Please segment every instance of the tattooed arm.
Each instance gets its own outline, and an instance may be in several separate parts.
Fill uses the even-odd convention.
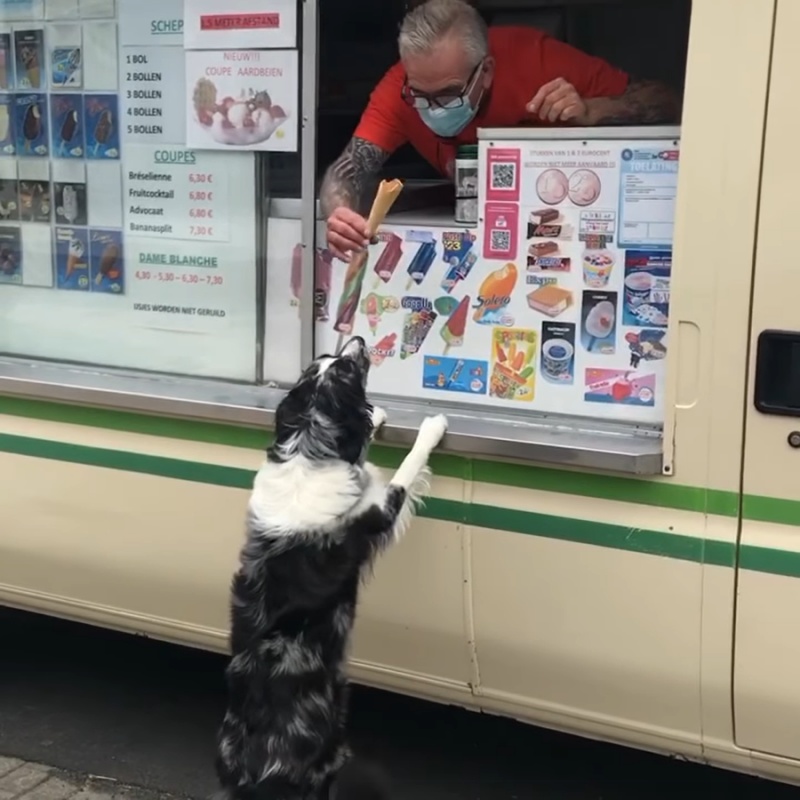
[[[324,178],[320,194],[320,203],[322,212],[327,221],[327,245],[334,255],[344,261],[349,261],[352,253],[364,248],[368,244],[365,218],[370,192],[389,153],[363,138],[353,137],[337,160],[329,167]]]
[[[615,97],[588,98],[584,101],[586,107],[585,124],[593,126],[612,125],[668,124],[679,123],[681,114],[681,103],[678,94],[665,84],[657,81],[631,79],[624,93]]]
[[[320,200],[323,215],[327,218],[338,208],[342,206],[360,213],[366,213],[365,207],[370,189],[389,154],[385,151],[365,139],[353,137],[340,156],[331,165],[326,172],[321,189]]]

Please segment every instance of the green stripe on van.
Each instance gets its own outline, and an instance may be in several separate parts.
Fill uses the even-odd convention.
[[[664,532],[489,506],[431,497],[419,515],[427,518],[494,530],[505,531],[656,556],[729,567],[734,566],[735,548],[731,543],[709,542],[699,538]],[[204,484],[247,490],[251,488],[255,472],[246,469],[202,463],[6,434],[0,434],[0,451],[24,456],[149,475]],[[800,555],[798,555],[798,577],[800,577]]]
[[[738,516],[738,494],[675,484],[669,481],[652,481],[615,476],[573,472],[531,465],[461,457],[448,454],[433,454],[430,467],[440,476],[551,492],[707,513],[730,517]],[[227,424],[161,417],[136,413],[0,396],[0,414],[175,439],[261,450],[266,447],[271,437],[269,431]],[[370,449],[370,459],[379,466],[389,468],[398,466],[406,451],[400,448],[376,445]]]

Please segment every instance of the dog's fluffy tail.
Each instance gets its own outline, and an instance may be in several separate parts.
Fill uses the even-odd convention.
[[[377,765],[359,758],[353,758],[344,765],[334,780],[329,794],[330,800],[389,800],[390,796],[388,779],[386,775]]]

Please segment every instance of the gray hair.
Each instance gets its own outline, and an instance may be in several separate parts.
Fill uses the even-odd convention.
[[[476,9],[464,0],[426,0],[408,13],[401,24],[398,42],[401,59],[429,53],[438,43],[449,35],[455,35],[459,37],[471,62],[477,63],[488,55],[488,30],[485,22]]]

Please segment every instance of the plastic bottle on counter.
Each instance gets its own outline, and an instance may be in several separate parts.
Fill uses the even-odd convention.
[[[455,221],[460,224],[471,225],[477,224],[478,216],[478,145],[463,145],[458,148],[456,156],[454,177],[456,201],[455,210]]]

